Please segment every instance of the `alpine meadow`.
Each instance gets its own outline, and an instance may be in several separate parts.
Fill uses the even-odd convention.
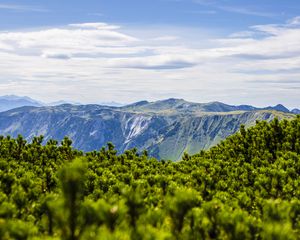
[[[300,240],[300,4],[299,0],[92,0],[87,1],[73,0],[0,0],[0,240]]]

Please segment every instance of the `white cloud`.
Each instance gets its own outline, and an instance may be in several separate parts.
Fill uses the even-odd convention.
[[[233,33],[228,37],[235,38],[250,38],[255,36],[255,32],[251,31],[243,31],[239,32]]]
[[[120,29],[120,26],[112,25],[111,25],[104,23],[94,22],[96,23],[85,23],[73,24],[69,24],[69,26],[77,28],[84,28],[91,29],[108,30],[113,30]]]
[[[168,42],[175,41],[179,39],[178,36],[164,35],[166,36],[162,36],[151,39],[153,41],[164,41]]]
[[[285,24],[279,24],[252,26],[242,32],[232,34],[228,37],[221,39],[211,39],[202,35],[199,43],[199,36],[186,40],[185,33],[181,35],[175,35],[169,32],[167,28],[150,37],[143,35],[143,30],[128,34],[122,27],[105,23],[85,23],[73,24],[63,27],[32,31],[0,32],[0,89],[2,93],[28,95],[47,101],[66,99],[84,102],[108,101],[131,102],[147,98],[151,100],[169,97],[180,97],[195,101],[212,101],[217,100],[232,103],[243,103],[259,105],[282,103],[295,108],[300,101],[298,92],[300,75],[300,29],[293,20]],[[258,88],[267,87],[267,94]],[[191,29],[188,36],[192,36],[196,32]]]
[[[300,16],[296,16],[298,17],[295,17],[289,20],[288,23],[288,24],[293,25],[300,25]]]

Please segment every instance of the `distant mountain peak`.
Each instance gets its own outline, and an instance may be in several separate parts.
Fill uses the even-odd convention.
[[[270,110],[274,110],[287,113],[290,113],[290,110],[286,108],[286,107],[281,104],[277,104],[276,106],[272,107],[271,106],[264,109]]]
[[[284,105],[280,104],[278,104],[275,106],[273,107],[276,108],[281,109],[279,108],[283,109],[287,109]]]
[[[169,99],[161,100],[161,102],[164,102],[175,103],[182,102],[188,102],[186,100],[177,98],[167,98]]]
[[[145,100],[141,100],[143,101],[139,101],[125,106],[126,108],[131,107],[139,107],[149,104],[149,102]]]
[[[217,104],[228,105],[224,103],[219,101],[210,101],[212,102],[208,102],[204,104]]]
[[[21,96],[11,95],[8,95],[4,96],[0,96],[0,112],[10,110],[10,109],[22,107],[27,106],[31,106],[38,107],[43,105],[44,104],[31,98],[26,96],[19,97]]]
[[[172,98],[168,98],[168,99],[159,100],[157,101],[149,102],[149,104],[154,105],[160,105],[171,106],[169,105],[173,106],[184,103],[190,103],[183,99]]]
[[[60,100],[61,101],[52,102],[46,105],[51,106],[55,106],[68,104],[77,105],[82,105],[81,103],[77,102],[70,101]]]
[[[3,95],[5,96],[0,96],[0,99],[11,100],[11,101],[16,100],[25,100],[34,102],[38,102],[38,101],[31,98],[27,96],[23,96],[11,95]]]

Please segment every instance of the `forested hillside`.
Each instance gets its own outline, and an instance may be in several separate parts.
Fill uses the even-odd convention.
[[[0,137],[0,239],[65,239],[69,240],[90,239],[239,239],[299,239],[300,233],[300,115],[293,120],[274,120],[270,123],[263,121],[257,122],[256,126],[248,129],[242,126],[239,132],[207,151],[202,151],[193,156],[184,153],[183,160],[176,163],[169,161],[160,161],[148,157],[147,151],[140,155],[136,149],[128,150],[118,155],[112,144],[100,150],[87,153],[72,149],[70,140],[66,138],[60,143],[51,139],[44,147],[42,137],[37,137],[29,144],[20,136],[16,139]]]

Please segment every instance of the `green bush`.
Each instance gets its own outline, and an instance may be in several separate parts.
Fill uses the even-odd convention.
[[[256,126],[246,129],[242,126],[241,131],[207,151],[203,151],[193,156],[184,153],[184,160],[175,163],[165,160],[159,161],[148,156],[147,152],[141,153],[136,149],[128,150],[119,156],[111,143],[97,151],[85,153],[72,148],[70,139],[66,138],[59,144],[52,139],[43,145],[43,137],[35,137],[32,142],[27,142],[20,136],[16,139],[9,137],[0,137],[0,239],[30,239],[34,240],[45,239],[89,240],[108,239],[163,239],[167,240],[200,239],[226,239],[231,240],[246,239],[299,239],[300,231],[300,116],[290,121],[257,122]]]

